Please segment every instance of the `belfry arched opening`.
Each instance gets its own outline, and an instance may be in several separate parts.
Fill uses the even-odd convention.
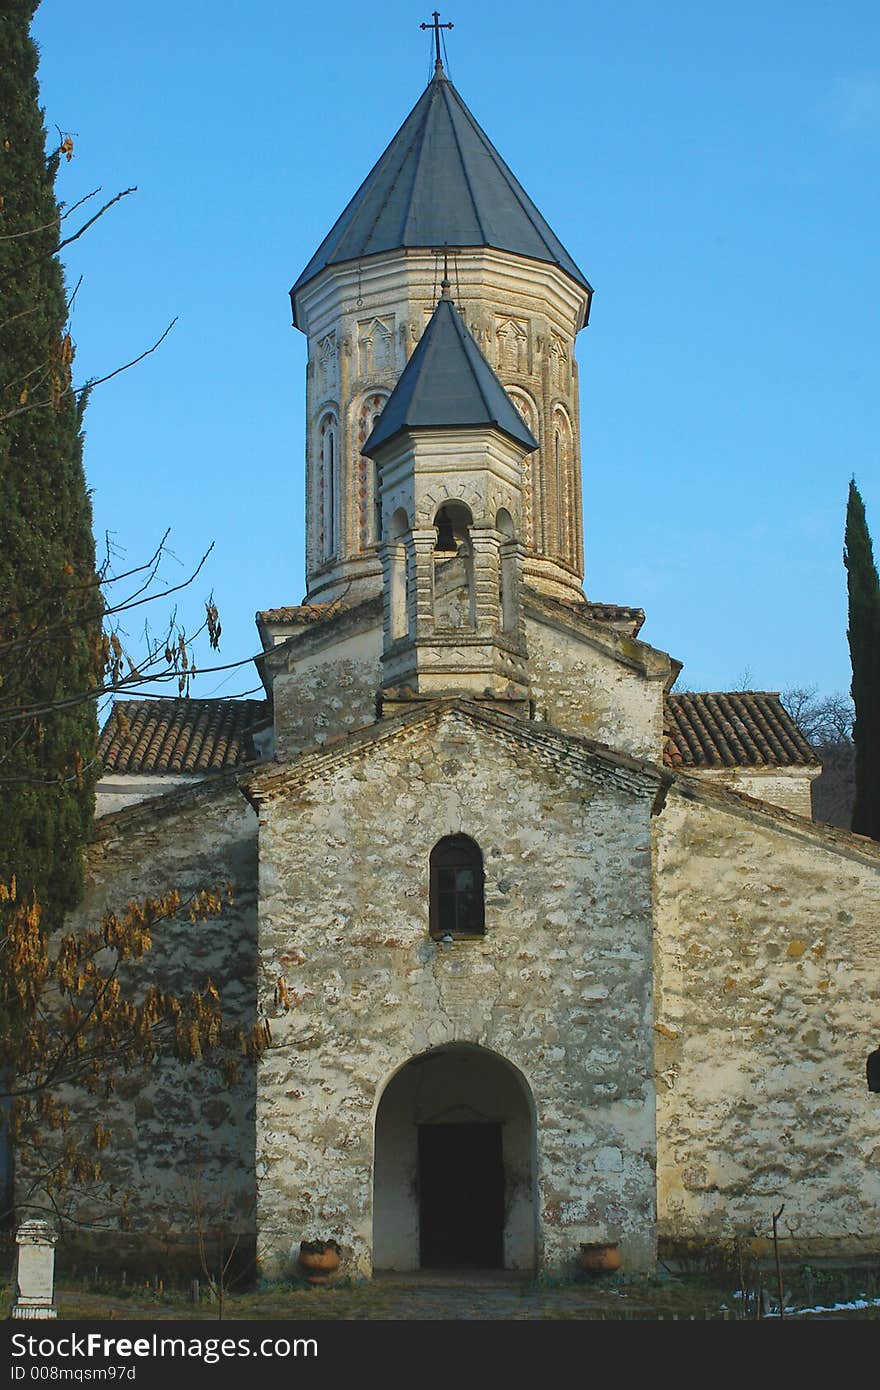
[[[528,1085],[518,1070],[498,1055],[471,1044],[449,1044],[412,1058],[388,1081],[378,1105],[375,1124],[373,1230],[373,1270],[462,1269],[534,1270],[536,1260],[535,1142],[534,1107]]]

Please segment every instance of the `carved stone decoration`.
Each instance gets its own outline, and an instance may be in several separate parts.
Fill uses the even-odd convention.
[[[500,375],[511,374],[525,375],[528,371],[528,326],[526,322],[510,318],[498,320],[496,328],[497,355],[496,366]]]
[[[569,386],[569,352],[565,342],[558,334],[552,333],[550,348],[551,382],[558,390],[567,391]]]
[[[321,398],[334,394],[338,390],[339,378],[339,369],[338,346],[335,332],[330,332],[318,343],[318,390]]]
[[[358,323],[358,371],[361,378],[385,374],[395,369],[394,318],[393,316],[377,317]]]

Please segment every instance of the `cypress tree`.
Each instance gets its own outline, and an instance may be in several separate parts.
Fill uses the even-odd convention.
[[[73,148],[66,139],[48,156],[36,74],[38,54],[29,29],[39,0],[5,0],[0,19],[0,479],[0,884],[15,878],[19,901],[36,893],[43,929],[52,930],[81,891],[81,849],[89,833],[93,813],[97,727],[95,702],[79,698],[93,688],[100,663],[100,598],[96,583],[91,507],[82,464],[81,409],[71,385],[72,342],[67,328],[68,308],[63,271],[56,254],[60,238],[60,209],[53,189],[60,161]]]
[[[850,482],[846,520],[844,560],[848,579],[848,636],[853,674],[851,690],[855,709],[854,729],[856,786],[852,820],[852,830],[880,841],[880,586],[862,499],[854,479]]]

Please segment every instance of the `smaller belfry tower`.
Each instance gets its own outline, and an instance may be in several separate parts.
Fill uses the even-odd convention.
[[[524,461],[538,445],[454,307],[449,280],[443,279],[440,299],[418,344],[361,452],[377,465],[381,511],[383,587],[382,707],[452,691],[519,705],[529,697],[521,595],[525,549],[522,543],[522,482]]]
[[[448,263],[457,311],[537,444],[523,461],[518,488],[524,583],[548,596],[583,601],[583,548],[578,383],[573,343],[589,314],[591,286],[471,114],[445,72],[438,56],[432,81],[291,289],[294,324],[308,335],[306,473],[307,603],[356,603],[377,595],[383,584],[383,557],[385,510],[380,501],[377,462],[364,451],[365,444],[434,313],[442,264]]]

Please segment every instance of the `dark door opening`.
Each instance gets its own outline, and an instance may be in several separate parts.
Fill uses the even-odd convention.
[[[420,1263],[423,1268],[503,1268],[504,1182],[501,1123],[481,1123],[418,1125]]]

